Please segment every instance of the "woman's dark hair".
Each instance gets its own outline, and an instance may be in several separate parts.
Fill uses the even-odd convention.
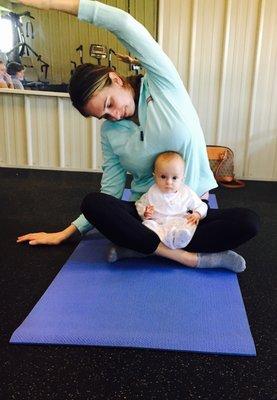
[[[7,66],[7,73],[10,75],[16,75],[17,72],[20,72],[25,69],[23,65],[19,63],[15,62],[10,62]]]
[[[73,105],[82,115],[87,116],[83,108],[89,99],[98,91],[111,84],[111,80],[109,76],[109,72],[114,72],[114,69],[104,66],[95,65],[88,63],[77,66],[70,80],[69,85],[69,92],[71,100]]]
[[[137,96],[137,87],[140,86],[136,83],[140,81],[142,75],[135,77],[130,77],[126,78],[117,73],[113,68],[105,66],[94,65],[90,63],[86,63],[78,66],[75,70],[70,80],[69,85],[69,92],[71,100],[73,105],[83,116],[88,117],[84,110],[84,107],[91,97],[105,87],[111,85],[112,81],[108,74],[111,72],[115,72],[122,80],[125,87],[129,86],[133,88],[135,93],[135,101]]]

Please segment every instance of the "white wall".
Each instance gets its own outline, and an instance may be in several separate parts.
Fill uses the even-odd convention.
[[[237,175],[246,179],[277,180],[277,0],[160,0],[159,40],[165,51],[174,62],[188,90],[194,104],[199,114],[207,143],[231,146],[235,153]]]

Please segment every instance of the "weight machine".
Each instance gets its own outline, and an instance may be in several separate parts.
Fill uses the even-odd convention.
[[[25,56],[30,57],[30,54],[35,56],[37,61],[41,63],[40,70],[44,74],[44,79],[46,82],[48,72],[49,64],[42,59],[42,55],[38,54],[30,45],[26,43],[25,35],[23,29],[23,25],[19,19],[23,16],[33,19],[35,18],[27,10],[26,12],[19,14],[12,12],[8,13],[4,18],[8,18],[12,21],[13,27],[14,32],[18,43],[8,52],[6,54],[8,62],[15,61],[23,64],[27,68],[35,68],[31,65],[27,65],[21,62]],[[27,21],[26,26],[26,37],[30,37],[34,40],[34,34],[33,25],[31,21]]]

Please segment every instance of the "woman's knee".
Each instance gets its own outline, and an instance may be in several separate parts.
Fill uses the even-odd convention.
[[[85,213],[90,212],[93,210],[97,210],[97,209],[100,203],[101,205],[103,201],[103,194],[98,192],[93,192],[86,195],[81,204],[81,209],[82,213],[87,214]]]

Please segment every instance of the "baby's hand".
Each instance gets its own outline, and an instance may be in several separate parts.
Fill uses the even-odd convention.
[[[188,224],[193,225],[198,225],[199,221],[201,217],[199,213],[197,212],[192,212],[194,213],[190,214],[187,216],[186,217]]]
[[[147,205],[145,209],[144,214],[145,219],[151,219],[153,217],[154,211],[154,206],[150,205]]]

